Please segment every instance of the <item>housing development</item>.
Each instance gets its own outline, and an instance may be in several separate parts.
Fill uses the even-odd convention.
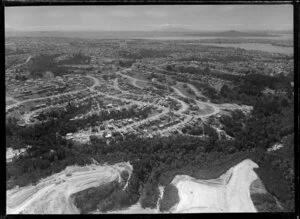
[[[181,32],[169,32],[183,39],[136,37],[137,33],[107,37],[85,37],[75,36],[55,37],[50,31],[37,36],[15,36],[15,32],[6,35],[5,42],[6,126],[7,170],[6,178],[7,190],[7,214],[140,213],[190,213],[215,212],[294,212],[294,128],[293,124],[294,94],[294,60],[292,52],[285,52],[292,47],[292,39],[277,39],[276,33],[263,35],[265,39],[248,34],[254,38],[232,37],[247,33],[232,31],[213,33],[220,38],[184,38]],[[243,48],[244,44],[251,45],[253,49]]]

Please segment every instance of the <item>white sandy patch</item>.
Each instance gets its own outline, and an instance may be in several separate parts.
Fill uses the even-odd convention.
[[[120,176],[120,174],[123,170],[127,170],[131,175],[132,167],[129,163],[119,163],[114,165],[91,165],[82,167],[76,166],[70,166],[61,172],[43,179],[35,186],[31,185],[24,187],[11,189],[7,191],[7,213],[10,214],[75,214],[80,212],[74,205],[71,199],[71,195],[78,192],[92,187],[96,187],[102,184],[113,181]]]
[[[6,153],[6,162],[12,162],[12,160],[13,158],[18,156],[26,151],[28,147],[27,148],[15,149],[15,150],[11,148],[7,148]]]
[[[253,169],[259,166],[248,158],[242,162],[231,168],[219,178],[214,180],[197,180],[194,178],[189,176],[181,175],[176,176],[172,182],[178,189],[180,200],[178,204],[171,209],[171,213],[186,213],[215,212],[256,212],[256,210],[250,196],[250,186],[252,182],[258,178]]]
[[[159,209],[144,208],[143,209],[141,205],[138,201],[138,203],[133,205],[128,208],[123,210],[109,211],[106,213],[115,214],[148,214],[161,213],[157,210]],[[102,212],[94,212],[95,214],[98,213],[98,214]]]
[[[160,185],[159,187],[158,185],[159,193],[159,197],[157,203],[157,208],[159,211],[160,206],[160,202],[163,196],[165,187]]]
[[[283,144],[281,143],[276,143],[271,147],[266,150],[269,152],[270,152],[278,150],[283,147]]]
[[[91,187],[96,187],[100,185],[120,178],[121,171],[127,170],[131,177],[132,167],[129,163],[120,163],[111,166],[107,165],[100,166],[95,164],[83,167],[74,166],[68,167],[63,171],[41,180],[35,187],[31,185],[26,187],[12,189],[7,191],[7,214],[29,213],[48,214],[70,214],[79,213],[79,211],[74,205],[70,197],[73,194]],[[252,182],[259,179],[253,169],[259,166],[251,160],[246,159],[228,170],[228,171],[216,179],[204,180],[198,180],[192,177],[184,175],[177,175],[172,182],[178,189],[179,203],[170,210],[170,213],[190,213],[213,212],[257,212],[250,197],[250,186]],[[148,214],[159,213],[159,203],[155,209],[147,208],[143,209],[139,202],[126,209],[106,212],[116,214]],[[159,185],[160,197],[162,197],[165,188]],[[94,214],[101,213],[95,210]]]
[[[233,103],[225,103],[223,104],[215,104],[222,110],[228,110],[232,111],[237,110],[241,110],[243,113],[248,114],[253,110],[253,107],[252,106],[244,105],[240,105]]]
[[[129,175],[125,185],[123,189],[124,191],[127,187],[129,182],[132,175],[133,166],[128,162],[128,165],[130,169],[128,172],[129,172]]]

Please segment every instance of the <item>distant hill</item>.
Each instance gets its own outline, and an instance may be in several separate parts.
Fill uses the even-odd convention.
[[[5,32],[12,32],[19,31],[13,28],[5,27]]]
[[[273,30],[269,31],[270,33],[279,34],[293,34],[293,30],[280,30],[272,31]]]
[[[154,31],[158,32],[156,31],[163,32],[191,32],[191,30],[183,27],[169,26],[164,27],[160,28]]]
[[[177,27],[168,27],[163,29],[154,31],[18,31],[7,29],[5,29],[5,36],[8,37],[44,37],[60,37],[83,38],[113,39],[145,38],[152,37],[206,37],[273,37],[278,36],[276,32],[247,32],[233,31],[235,30],[220,32],[215,32],[187,30],[183,28]]]
[[[265,32],[243,32],[232,30],[228,31],[220,32],[209,32],[193,33],[188,35],[191,36],[203,36],[220,37],[275,37],[279,35],[276,35]]]

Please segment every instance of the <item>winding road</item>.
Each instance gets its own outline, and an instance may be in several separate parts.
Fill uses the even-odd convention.
[[[217,114],[219,111],[218,106],[214,104],[196,100],[197,105],[201,108],[209,107],[212,108],[212,112],[204,114],[205,115],[200,115],[198,116],[208,117],[212,115]],[[122,72],[125,70],[117,72],[117,74],[130,79],[133,81],[136,81],[149,82],[144,80],[134,78],[130,76],[126,75],[125,76]],[[185,110],[182,110],[178,113],[181,113],[187,109],[188,107],[188,105],[182,101],[175,97],[171,96],[168,97],[170,97],[181,103],[183,109]],[[179,89],[173,86],[172,87],[176,94],[184,98],[188,98],[187,96],[182,93]],[[201,95],[197,89],[192,85],[188,83],[186,84],[192,88],[195,92],[196,94],[200,96]],[[130,68],[128,68],[124,71],[131,70],[131,68]],[[141,89],[141,88],[132,83],[136,87]],[[156,68],[160,70],[162,69]]]
[[[121,71],[115,73],[130,80],[131,82],[132,80],[132,85],[140,89],[142,89],[144,88],[139,86],[135,83],[138,81],[142,81],[144,80],[137,79],[128,75],[122,74]],[[126,68],[128,69],[124,69],[126,70],[130,70],[132,68]]]
[[[189,121],[194,117],[198,117],[203,118],[208,117],[215,114],[219,112],[219,108],[215,105],[210,103],[203,102],[196,100],[196,102],[200,109],[205,109],[203,110],[209,112],[193,116],[185,114],[183,113],[189,109],[188,104],[181,100],[176,97],[176,95],[185,98],[187,97],[180,90],[173,86],[171,87],[174,89],[175,95],[169,95],[168,97],[181,104],[181,108],[177,111],[174,112],[174,113],[183,117],[184,119],[180,122],[169,127],[164,129],[159,130],[156,132],[162,134],[173,130],[177,130],[183,125]],[[150,121],[157,120],[162,116],[169,112],[169,108],[163,107],[158,104],[150,104],[162,111],[155,115],[137,122],[131,124],[121,128],[116,128],[116,131],[125,132],[132,127],[139,126]],[[110,95],[96,90],[96,87],[102,86],[99,79],[90,75],[85,76],[94,81],[94,84],[88,88],[91,92],[95,92],[98,94],[103,95],[109,98],[116,99],[123,101],[128,101],[134,104],[140,105],[140,106],[144,104],[144,102],[125,98],[118,95]],[[14,104],[7,107],[7,110],[18,105],[28,102],[33,101],[39,100],[50,99],[67,95],[78,93],[87,89],[83,89],[60,94],[44,97],[25,100]],[[120,76],[128,79],[133,83],[131,84],[139,89],[144,89],[136,84],[137,81],[148,82],[148,81],[137,79],[131,76],[126,75],[122,72],[124,72],[132,69],[128,68],[115,73]],[[35,110],[24,115],[24,118],[27,123],[32,115],[38,112],[46,109],[51,108],[51,106],[36,110]],[[118,84],[118,80],[117,78],[113,80],[113,85],[115,89],[121,92],[121,94],[129,94],[130,92],[121,89]],[[191,87],[193,85],[187,84]]]
[[[116,128],[115,131],[120,132],[125,132],[132,128],[132,127],[139,126],[150,121],[152,121],[160,118],[160,117],[168,112],[169,112],[169,108],[163,107],[157,104],[149,104],[163,111],[151,117],[150,117],[128,125],[120,128]],[[99,91],[95,89],[96,87],[101,85],[101,83],[98,78],[91,76],[86,76],[94,80],[94,85],[89,89],[93,92],[97,92],[97,94],[103,95],[109,98],[116,99],[120,100],[125,102],[128,101],[134,104],[140,105],[140,106],[144,105],[144,102],[130,99],[125,98],[118,95],[110,95]],[[118,84],[117,80],[114,80],[114,87],[117,88],[119,87]],[[102,135],[104,131],[100,132],[96,135]],[[127,92],[120,89],[121,92],[123,93]]]
[[[193,118],[193,116],[185,114],[182,113],[189,109],[188,104],[181,100],[175,97],[170,95],[168,97],[180,103],[181,107],[178,111],[174,112],[174,113],[183,117],[184,119],[180,122],[173,125],[164,129],[154,132],[154,134],[163,134],[168,132],[172,130],[177,130]],[[157,104],[151,104],[154,106],[159,109],[162,109],[162,112],[153,116],[120,128],[116,128],[115,131],[122,132],[124,132],[134,127],[139,126],[148,122],[159,119],[162,115],[165,115],[168,111],[169,113],[169,109],[165,107],[163,107]],[[143,102],[134,100],[120,97],[118,95],[114,95],[114,96],[98,91],[94,88],[101,85],[100,81],[96,77],[90,76],[86,76],[94,80],[94,84],[91,88],[90,86],[91,91],[97,92],[99,94],[104,95],[107,97],[120,100],[123,101],[129,101],[138,105],[141,105],[145,103]],[[218,108],[214,106],[211,108],[214,110],[209,113],[207,113],[202,115],[198,115],[195,117],[208,117],[218,112],[219,112]],[[126,75],[122,74],[120,70],[117,74],[126,78],[128,78],[133,81],[138,81],[136,80],[144,81],[142,80],[133,78],[133,77]],[[127,91],[123,91],[123,90],[119,88],[117,79],[115,79],[114,82],[114,88],[115,88],[123,93],[128,93]],[[175,87],[173,87],[176,94],[182,97],[186,98],[186,96],[182,93]],[[198,101],[197,100],[197,104],[199,105],[203,104],[208,105],[210,105],[205,103]],[[103,131],[97,134],[102,136]]]
[[[167,96],[181,104],[181,108],[177,111],[174,112],[174,113],[183,117],[184,119],[180,122],[173,125],[164,129],[154,132],[156,135],[157,133],[162,134],[168,132],[172,130],[177,130],[182,126],[192,119],[194,117],[204,119],[213,115],[219,113],[220,109],[214,104],[200,101],[196,100],[197,106],[205,111],[206,112],[195,116],[184,114],[184,112],[188,110],[189,107],[188,104],[172,95]],[[115,131],[124,131],[128,128],[130,128],[134,126],[138,126],[148,121],[159,119],[160,116],[168,112],[167,108],[162,108],[163,110],[161,113],[153,117],[149,118],[143,120],[117,130]],[[134,83],[135,81],[149,82],[144,80],[134,78],[134,77],[123,74],[124,70],[125,71],[131,70],[131,68],[127,68],[127,69],[120,71],[117,72],[117,74],[128,79],[132,81],[132,83],[132,85],[140,89],[143,89]],[[187,98],[180,90],[173,86],[172,87],[176,94],[184,98]],[[117,80],[114,80],[114,87],[119,90],[123,91],[119,88]],[[197,89],[191,85],[191,84],[187,84],[190,86],[194,89]],[[196,90],[195,94],[199,94],[199,91]],[[156,107],[161,108],[161,106],[157,105],[155,105]],[[128,99],[127,99],[129,101],[133,101]]]
[[[79,90],[73,91],[60,94],[48,96],[44,97],[36,98],[29,99],[21,101],[18,101],[17,103],[7,106],[7,109],[5,110],[8,110],[21,104],[27,103],[28,102],[41,100],[50,99],[67,95],[75,94],[85,90],[87,89],[81,89]]]

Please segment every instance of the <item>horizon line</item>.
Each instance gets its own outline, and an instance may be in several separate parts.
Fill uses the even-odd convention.
[[[249,32],[256,31],[260,32],[275,31],[293,31],[293,29],[248,29],[233,29],[219,30],[195,30],[191,29],[181,30],[138,30],[92,30],[54,30],[56,29],[50,30],[23,30],[11,28],[5,28],[5,31],[9,31],[14,32],[12,31],[23,32],[86,32],[90,31],[97,32],[151,32],[149,31],[154,32],[152,31],[159,32],[229,32],[231,31],[240,32],[251,31]]]

